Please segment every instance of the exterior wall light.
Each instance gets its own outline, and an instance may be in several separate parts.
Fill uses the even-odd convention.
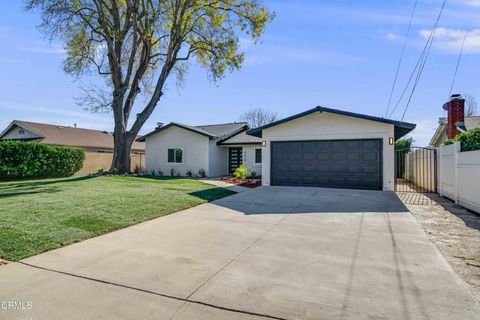
[[[262,147],[266,147],[267,143],[264,139],[262,142]]]
[[[394,139],[395,138],[391,137],[389,139],[389,145],[394,145]]]

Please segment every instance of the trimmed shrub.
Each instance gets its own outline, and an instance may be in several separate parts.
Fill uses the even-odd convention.
[[[476,128],[469,130],[458,135],[458,136],[454,139],[461,142],[463,151],[469,151],[480,150],[480,128]]]
[[[449,139],[444,142],[445,145],[449,145],[453,144],[454,141],[460,141],[461,143],[461,147],[462,151],[469,151],[480,150],[480,128],[475,128],[459,134],[453,139]]]
[[[17,178],[35,178],[64,177],[71,176],[82,168],[85,158],[85,154],[84,150],[80,148],[55,146],[37,143],[31,143],[15,141],[0,141],[0,178],[6,179]]]
[[[240,165],[234,172],[233,174],[235,178],[237,178],[241,180],[245,180],[251,176],[251,173],[249,169],[244,165]]]

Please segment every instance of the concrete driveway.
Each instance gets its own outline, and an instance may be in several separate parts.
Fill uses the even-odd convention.
[[[480,319],[480,305],[438,252],[394,193],[310,188],[262,187],[134,226],[109,234],[0,267],[0,319],[276,319]],[[24,303],[24,310],[12,310],[5,302]]]

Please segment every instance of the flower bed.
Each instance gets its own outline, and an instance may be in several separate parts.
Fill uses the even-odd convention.
[[[222,181],[233,184],[238,185],[244,187],[251,188],[255,188],[261,186],[261,179],[259,178],[249,178],[245,180],[238,179],[238,178],[229,177],[226,177],[222,178]]]

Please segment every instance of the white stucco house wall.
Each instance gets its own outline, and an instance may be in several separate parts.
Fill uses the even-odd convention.
[[[161,127],[138,140],[146,142],[146,170],[160,170],[168,176],[172,167],[183,176],[190,169],[195,175],[201,168],[211,177],[231,174],[239,164],[244,164],[262,177],[262,185],[297,186],[313,186],[343,188],[384,190],[394,190],[395,178],[394,142],[416,128],[414,124],[322,107],[317,107],[258,128],[249,129],[247,124],[241,123],[201,126],[194,127],[176,123]],[[176,164],[173,158],[173,152],[179,152],[183,155]]]
[[[249,129],[247,123],[234,123],[193,126],[177,123],[170,123],[164,126],[160,125],[152,132],[137,140],[146,142],[146,172],[160,172],[166,175],[178,175],[185,176],[189,171],[194,176],[199,176],[200,171],[204,171],[207,177],[217,177],[229,175],[241,164],[246,165],[249,169],[257,174],[261,174],[261,139],[246,135],[245,131]]]

